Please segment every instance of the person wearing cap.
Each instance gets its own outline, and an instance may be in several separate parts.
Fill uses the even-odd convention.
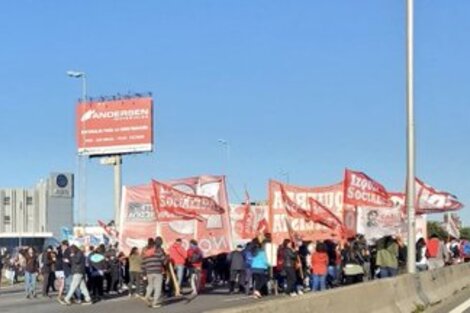
[[[187,253],[182,244],[182,240],[178,237],[169,250],[169,254],[171,262],[174,264],[179,286],[181,287],[182,285],[185,268],[185,264],[187,256]]]
[[[71,305],[71,299],[77,289],[79,288],[81,292],[84,295],[85,301],[81,303],[85,305],[92,303],[91,298],[86,285],[85,280],[86,269],[85,268],[85,257],[83,253],[80,249],[77,242],[71,248],[70,259],[72,278],[71,284],[66,296],[63,301],[59,300],[62,304]]]
[[[230,282],[229,293],[234,293],[236,283],[238,280],[239,292],[244,292],[245,271],[243,251],[243,245],[237,245],[237,248],[229,254],[227,256],[227,261],[230,266]]]

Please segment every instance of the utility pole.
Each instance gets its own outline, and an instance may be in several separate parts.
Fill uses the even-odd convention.
[[[408,239],[407,242],[407,267],[408,273],[415,273],[416,269],[415,258],[416,252],[415,241],[416,243],[415,234],[415,178],[415,146],[414,113],[414,67],[413,56],[414,40],[413,36],[414,30],[414,0],[407,0],[406,11],[406,61],[406,98],[407,120],[407,171],[406,196],[407,218]]]

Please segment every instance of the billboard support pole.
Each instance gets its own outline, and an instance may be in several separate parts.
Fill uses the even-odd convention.
[[[116,228],[119,229],[120,225],[120,213],[121,203],[122,181],[122,156],[120,155],[115,155],[114,158],[115,158],[114,167],[114,184],[115,206],[115,220]]]

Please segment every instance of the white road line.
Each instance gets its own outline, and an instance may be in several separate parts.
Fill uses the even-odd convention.
[[[450,313],[463,313],[466,309],[470,308],[470,299],[461,304],[457,307],[449,312]]]

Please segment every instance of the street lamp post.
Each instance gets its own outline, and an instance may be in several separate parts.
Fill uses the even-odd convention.
[[[285,182],[288,184],[290,183],[290,173],[287,171],[281,170],[280,174],[283,178],[284,177]]]
[[[86,161],[86,156],[82,158],[80,155],[77,156],[78,168],[79,193],[77,194],[78,198],[77,223],[79,224],[83,221],[84,225],[86,222]],[[87,100],[87,76],[85,72],[69,70],[66,73],[69,77],[77,79],[81,79],[82,85],[82,94],[81,101],[84,102]]]
[[[407,249],[407,269],[409,273],[415,273],[416,269],[415,260],[415,213],[415,146],[414,115],[414,91],[413,87],[414,79],[413,47],[414,43],[413,35],[414,19],[414,0],[407,0],[406,17],[407,38],[406,43],[406,96],[407,118],[407,172],[406,195],[407,217],[408,238]]]

